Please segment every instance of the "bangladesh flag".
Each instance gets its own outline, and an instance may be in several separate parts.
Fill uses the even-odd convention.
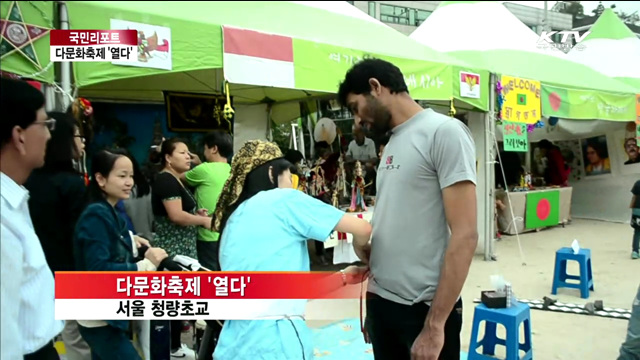
[[[526,201],[525,224],[527,229],[535,229],[550,226],[555,226],[559,224],[559,214],[560,192],[557,190],[551,191],[531,192],[527,194]]]
[[[517,97],[517,104],[520,105],[526,106],[527,103],[527,99],[526,94],[518,94]]]
[[[542,114],[548,117],[552,116],[562,118],[570,118],[570,103],[569,94],[566,89],[547,86],[542,86],[541,98]]]

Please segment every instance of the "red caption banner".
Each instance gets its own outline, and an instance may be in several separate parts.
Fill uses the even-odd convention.
[[[55,291],[55,299],[333,299],[360,298],[361,291],[366,288],[366,283],[343,286],[342,275],[334,273],[314,272],[251,272],[247,273],[225,272],[196,272],[192,273],[176,272],[56,272]]]

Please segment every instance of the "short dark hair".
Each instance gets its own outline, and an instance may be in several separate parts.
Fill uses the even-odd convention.
[[[45,100],[43,93],[25,81],[6,78],[7,77],[1,77],[0,108],[2,112],[2,119],[0,123],[0,145],[4,145],[11,139],[13,130],[15,126],[25,129],[31,125],[36,121],[38,110],[44,106]]]
[[[186,144],[186,141],[180,138],[172,138],[165,140],[162,144],[160,154],[160,160],[161,164],[163,167],[167,165],[166,162],[166,156],[168,155],[172,155],[176,148],[177,144],[182,143]]]
[[[43,170],[50,172],[67,172],[78,173],[75,169],[73,161],[75,157],[76,150],[75,139],[75,131],[76,124],[75,120],[66,113],[58,112],[49,112],[48,116],[56,120],[56,124],[55,128],[51,133],[51,137],[47,145]]]
[[[329,149],[331,148],[331,145],[326,141],[315,142],[315,148],[316,150]]]
[[[544,139],[538,142],[538,147],[543,149],[547,149],[548,150],[553,148],[555,146],[548,140]]]
[[[233,154],[233,141],[231,135],[228,133],[220,130],[216,130],[210,132],[205,135],[203,139],[203,143],[209,148],[217,147],[218,151],[222,157],[227,158],[231,157]]]
[[[293,164],[297,164],[304,159],[303,155],[300,151],[292,149],[289,149],[286,153],[284,157],[286,160]]]
[[[341,105],[347,106],[347,97],[350,93],[358,95],[370,93],[371,89],[369,79],[374,78],[378,80],[382,86],[387,87],[392,94],[397,93],[409,92],[403,75],[399,68],[391,63],[380,59],[373,58],[366,59],[354,65],[347,73],[343,82],[339,84],[338,99]]]

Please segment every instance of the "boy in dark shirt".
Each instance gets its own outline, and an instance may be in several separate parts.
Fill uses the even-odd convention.
[[[630,204],[630,208],[632,209],[632,214],[631,225],[634,229],[634,234],[632,244],[632,259],[640,259],[640,253],[639,249],[640,243],[640,179],[634,185],[631,191],[633,195],[632,200]]]

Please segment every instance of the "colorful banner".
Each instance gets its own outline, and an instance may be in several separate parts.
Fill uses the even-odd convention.
[[[138,58],[136,62],[128,62],[114,61],[112,64],[169,70],[173,69],[171,49],[173,45],[171,35],[171,29],[167,27],[155,25],[139,23],[117,19],[110,19],[110,26],[112,30],[124,30],[133,29],[137,30],[138,36]]]
[[[458,66],[419,60],[392,57],[306,40],[226,26],[223,27],[224,69],[225,77],[230,83],[246,84],[335,93],[348,70],[356,63],[364,59],[373,57],[389,61],[398,66],[404,75],[408,89],[414,99],[421,100],[441,100],[448,101],[452,96],[481,110],[488,110],[488,72],[481,71],[471,72]],[[470,74],[469,79],[461,82],[462,74]]]
[[[102,319],[122,320],[127,319],[216,319],[223,320],[236,319],[247,320],[283,316],[303,316],[306,299],[332,300],[349,298],[360,299],[363,275],[345,275],[335,272],[252,272],[245,273],[231,272],[163,272],[57,272],[55,288],[55,319],[97,320]]]
[[[536,229],[551,226],[555,226],[559,224],[559,214],[560,192],[556,190],[550,191],[537,191],[527,193],[526,202],[525,225],[527,229]]]
[[[526,79],[503,75],[501,78],[501,83],[503,88],[504,102],[502,108],[502,118],[504,121],[528,124],[536,124],[541,118],[541,102],[540,98],[541,86],[539,81]]]
[[[636,113],[637,109],[634,103],[636,102],[635,96],[631,96],[623,94],[604,93],[590,90],[568,89],[546,85],[542,85],[542,114],[546,117],[554,116],[560,118],[578,120],[598,120],[621,121],[629,121],[637,117]]]
[[[481,88],[482,90],[481,81],[481,75],[467,72],[460,71],[460,96],[463,97],[474,98],[479,99],[481,95]]]
[[[383,56],[326,44],[322,44],[307,40],[293,39],[294,53],[295,83],[297,88],[331,92],[337,92],[339,83],[343,80],[346,73],[354,64],[364,59],[372,57],[380,58],[391,62],[400,68],[404,75],[406,84],[413,97],[417,99],[449,99],[453,93],[453,89],[451,69],[449,65],[403,59]]]
[[[527,132],[527,125],[519,123],[511,123],[503,120],[503,141],[504,151],[521,152],[527,152],[529,147]]]

